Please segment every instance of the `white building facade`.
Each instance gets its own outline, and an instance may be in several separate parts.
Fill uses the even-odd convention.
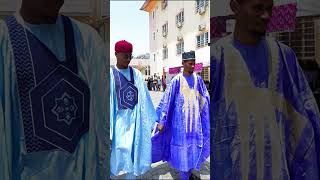
[[[151,74],[151,67],[150,63],[151,61],[148,56],[145,58],[134,57],[130,62],[130,66],[135,68],[139,70],[142,74],[144,79],[146,79],[154,75],[155,74]],[[111,52],[110,64],[110,68],[111,66],[115,66],[117,62],[115,55],[112,54],[115,52]]]
[[[210,5],[209,0],[185,1],[170,1],[166,0],[158,1],[146,0],[141,9],[149,13],[149,33],[150,55],[151,74],[166,75],[168,79],[178,73],[182,64],[182,60],[181,53],[193,50],[196,52],[196,71],[200,73],[204,80],[209,80],[210,53],[209,40],[210,42]]]

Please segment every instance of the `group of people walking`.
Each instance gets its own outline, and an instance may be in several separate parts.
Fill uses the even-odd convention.
[[[160,77],[160,76],[155,75],[150,77],[149,77],[146,79],[145,80],[147,84],[148,90],[151,91],[165,91],[166,87],[166,81],[165,76]]]

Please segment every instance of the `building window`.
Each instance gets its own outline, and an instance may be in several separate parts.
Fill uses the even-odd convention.
[[[291,47],[294,51],[295,52],[298,59],[301,63],[309,61],[309,60],[314,61],[315,59],[315,40],[314,25],[313,21],[315,21],[311,18],[298,18],[296,23],[296,27],[294,32],[287,32],[275,33],[277,39],[281,42]]]
[[[208,45],[209,41],[208,32],[204,32],[206,33],[203,33],[197,36],[197,48],[203,47],[207,45]]]
[[[163,60],[168,58],[168,49],[165,45],[163,48],[163,59],[162,57]]]
[[[176,17],[176,24],[178,28],[182,27],[183,26],[184,18],[184,10],[183,10],[177,14]]]
[[[153,11],[152,13],[152,17],[154,20],[155,16],[155,11]]]
[[[156,54],[154,54],[154,59],[153,57],[154,61],[155,63],[156,58]]]
[[[168,33],[168,22],[166,22],[162,27],[162,33],[163,37],[166,37]]]
[[[162,0],[161,6],[163,11],[167,6],[168,4],[168,1],[166,0]]]
[[[295,53],[297,59],[308,81],[309,86],[313,92],[317,91],[320,87],[319,69],[320,59],[320,51],[319,53],[320,47],[320,16],[307,16],[305,17],[297,17],[296,19],[295,30],[291,32],[287,32],[273,33],[271,35],[281,42],[289,46]],[[316,92],[315,94],[318,106],[320,107],[320,100],[319,96]]]
[[[200,13],[200,14],[205,12],[206,8],[205,10],[206,6],[208,6],[209,1],[207,0],[196,0],[196,13]]]
[[[201,72],[199,72],[199,74],[202,78],[204,81],[210,81],[210,75],[209,77],[210,74],[209,67],[203,67]]]
[[[155,40],[155,32],[153,32],[153,40]]]
[[[175,53],[178,55],[182,54],[184,51],[184,41],[179,41],[176,45],[177,52]]]

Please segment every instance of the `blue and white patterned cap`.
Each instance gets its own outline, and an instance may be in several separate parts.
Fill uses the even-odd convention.
[[[195,60],[195,51],[191,51],[189,52],[183,52],[182,55],[182,61],[189,60]]]

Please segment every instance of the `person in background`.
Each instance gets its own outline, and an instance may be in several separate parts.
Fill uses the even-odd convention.
[[[156,75],[154,75],[153,82],[154,91],[157,91],[157,79]]]
[[[158,91],[161,91],[161,80],[159,76],[157,78],[157,85]]]
[[[166,89],[166,76],[164,74],[162,77],[162,83],[163,91],[167,90]]]

